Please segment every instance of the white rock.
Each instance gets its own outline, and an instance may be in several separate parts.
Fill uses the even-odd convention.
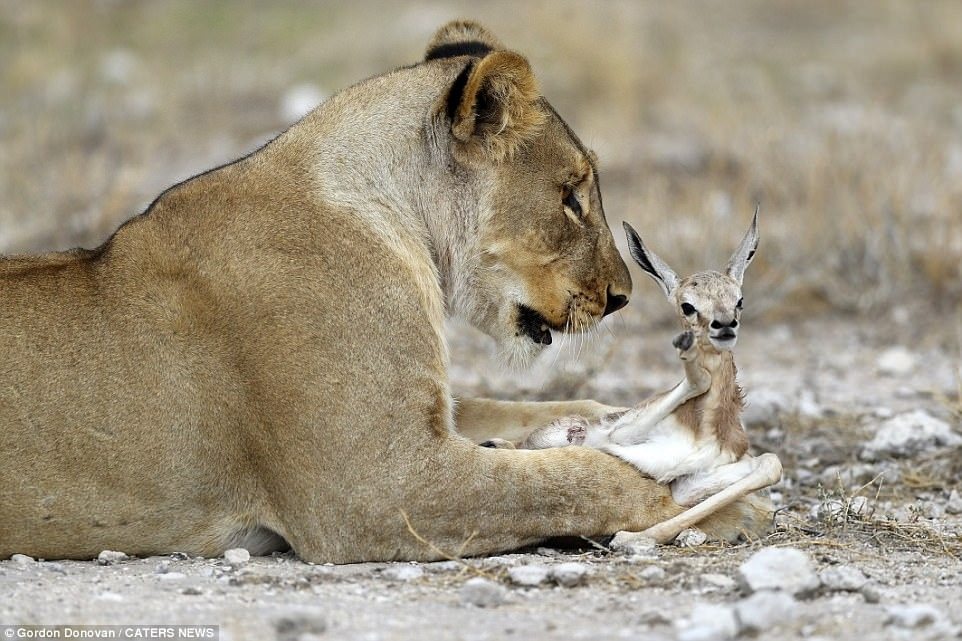
[[[618,531],[609,545],[612,550],[620,552],[630,556],[635,556],[645,558],[649,558],[657,556],[657,544],[654,539],[640,532]]]
[[[756,425],[768,427],[778,423],[780,415],[784,414],[791,405],[786,395],[774,390],[765,388],[753,388],[747,392],[745,409],[742,414],[742,420],[747,425]]]
[[[424,576],[424,570],[419,566],[407,564],[401,564],[386,568],[381,575],[392,581],[409,582],[419,579]]]
[[[14,554],[10,557],[10,561],[18,565],[27,565],[35,563],[35,559],[27,555],[21,554]]]
[[[819,575],[822,585],[827,589],[833,591],[859,591],[867,584],[868,580],[866,576],[856,567],[848,565],[837,565],[825,569]]]
[[[941,612],[933,606],[926,604],[915,604],[913,605],[894,605],[886,608],[886,623],[903,628],[918,628],[939,622],[942,617]]]
[[[958,490],[954,489],[951,492],[945,507],[945,511],[949,514],[957,515],[962,513],[962,494],[960,494]]]
[[[739,581],[744,588],[751,592],[762,590],[781,590],[793,595],[799,595],[814,591],[819,587],[820,581],[807,554],[795,548],[780,548],[768,547],[756,552],[739,567]]]
[[[304,83],[291,88],[283,95],[279,111],[280,116],[286,123],[298,120],[308,113],[326,99],[327,95],[320,87],[311,83]]]
[[[732,578],[726,575],[710,573],[700,575],[700,580],[707,586],[725,590],[727,590],[735,587],[736,581]]]
[[[917,355],[903,346],[894,346],[883,351],[878,357],[876,361],[877,370],[880,374],[890,376],[904,376],[908,374],[916,367],[918,359]]]
[[[465,582],[460,591],[460,598],[462,603],[479,607],[496,607],[504,602],[505,598],[505,590],[499,584],[481,577],[475,577]]]
[[[129,558],[127,554],[119,551],[103,550],[98,556],[97,560],[100,565],[109,565],[126,560]]]
[[[949,424],[932,416],[923,410],[913,410],[896,416],[883,422],[876,432],[874,438],[863,446],[861,453],[862,459],[877,460],[887,456],[910,456],[935,449],[941,446],[955,446],[962,445],[962,436],[955,432]]]
[[[800,416],[813,419],[821,418],[826,413],[818,402],[813,390],[805,389],[800,392],[796,404],[796,410]]]
[[[125,85],[129,83],[133,74],[139,64],[137,57],[131,52],[125,49],[116,49],[107,53],[101,58],[99,71],[102,78],[107,82],[120,85]]]
[[[639,572],[639,577],[649,582],[660,581],[664,579],[667,574],[665,570],[659,566],[655,565],[651,565]]]
[[[243,548],[235,548],[227,550],[224,554],[224,560],[232,567],[237,568],[246,565],[250,559],[250,554],[248,550]]]
[[[688,528],[679,533],[675,540],[675,544],[676,546],[688,548],[697,547],[703,544],[707,541],[707,535],[702,531],[696,528]]]
[[[762,591],[754,594],[736,604],[735,610],[740,630],[752,633],[757,633],[765,630],[777,624],[789,621],[793,618],[796,612],[797,603],[791,596],[783,592]]]
[[[560,585],[566,587],[571,587],[576,586],[586,581],[588,569],[586,565],[582,563],[572,562],[557,564],[551,568],[551,578]]]
[[[165,573],[156,575],[158,580],[165,581],[176,581],[185,579],[187,575],[181,572],[169,572]]]
[[[727,641],[734,638],[738,631],[737,620],[733,609],[727,606],[710,604],[698,604],[693,609],[691,614],[687,619],[676,623],[679,641]]]
[[[548,582],[550,572],[546,566],[537,564],[533,564],[513,567],[508,570],[508,577],[510,581],[516,585],[527,587],[533,587],[541,585]]]

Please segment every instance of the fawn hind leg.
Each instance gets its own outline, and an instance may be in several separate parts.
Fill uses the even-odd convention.
[[[747,475],[724,489],[678,515],[668,520],[646,529],[642,534],[660,543],[671,541],[683,530],[693,526],[734,502],[757,490],[770,486],[781,479],[782,466],[777,456],[769,452],[749,461],[753,468]]]

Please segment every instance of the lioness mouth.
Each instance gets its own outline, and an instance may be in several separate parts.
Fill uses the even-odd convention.
[[[518,304],[518,310],[517,323],[519,332],[530,338],[533,342],[548,346],[552,343],[552,339],[549,322],[543,315],[533,309],[522,304]]]

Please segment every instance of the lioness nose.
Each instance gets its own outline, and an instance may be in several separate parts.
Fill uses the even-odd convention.
[[[606,306],[603,315],[606,316],[625,307],[629,301],[628,296],[612,293],[610,285],[607,290],[607,297]]]

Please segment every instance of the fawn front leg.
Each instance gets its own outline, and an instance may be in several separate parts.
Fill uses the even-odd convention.
[[[653,397],[635,409],[628,412],[615,423],[609,436],[610,443],[620,445],[633,445],[643,442],[652,429],[686,402],[706,392],[711,384],[711,376],[700,360],[701,351],[697,348],[694,334],[687,330],[675,338],[672,343],[678,351],[679,358],[683,361],[686,377],[668,392]]]

